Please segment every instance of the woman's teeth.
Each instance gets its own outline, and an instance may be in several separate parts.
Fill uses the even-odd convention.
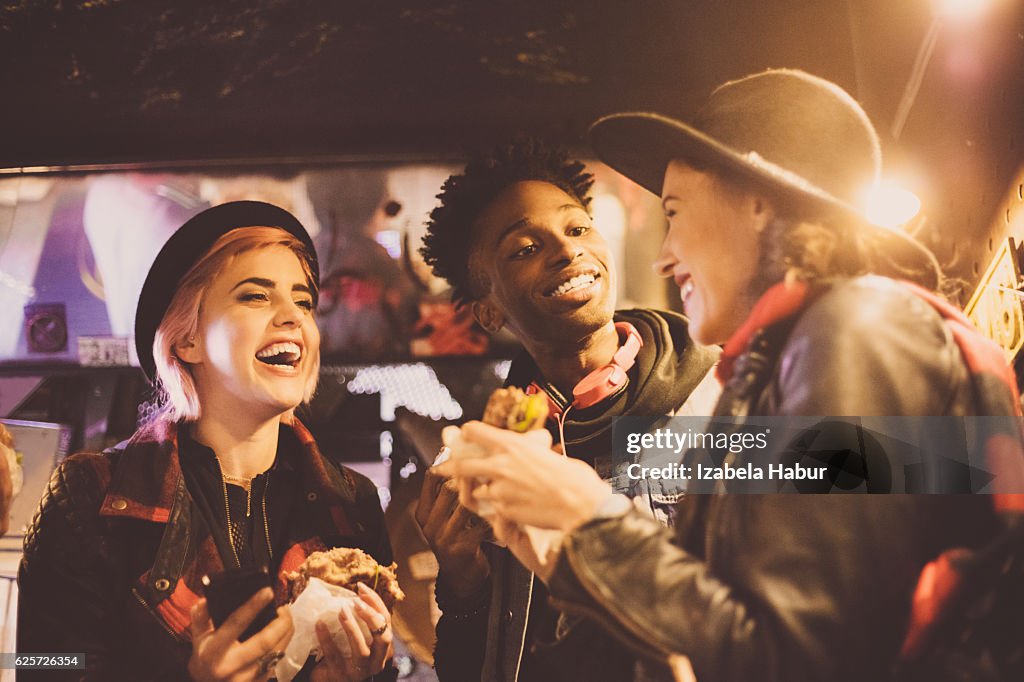
[[[279,365],[293,365],[299,361],[301,357],[301,349],[298,344],[291,342],[279,342],[266,347],[255,354],[257,359],[268,364]]]
[[[564,282],[549,294],[551,296],[561,296],[577,289],[592,285],[596,280],[596,276],[592,274],[582,274],[574,277]]]

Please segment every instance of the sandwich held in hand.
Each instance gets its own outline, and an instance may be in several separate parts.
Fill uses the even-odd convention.
[[[517,387],[497,388],[491,395],[485,408],[482,421],[496,427],[521,433],[525,433],[543,428],[548,415],[547,399],[541,394],[529,395]],[[449,447],[452,459],[467,459],[487,456],[487,451],[478,445],[464,442],[461,438],[458,428],[445,429],[443,436],[445,445]],[[485,518],[493,515],[494,509],[488,502],[481,502],[471,507],[478,515]],[[488,481],[474,480],[462,495],[464,503],[476,487]]]
[[[330,550],[312,553],[297,570],[287,574],[289,599],[293,602],[299,597],[311,579],[316,578],[330,585],[344,588],[354,593],[358,583],[366,584],[380,596],[389,610],[393,609],[396,602],[401,601],[405,596],[398,583],[396,572],[397,566],[394,562],[388,566],[382,566],[368,554],[360,549],[346,548],[335,548]]]
[[[484,411],[482,421],[493,426],[522,433],[533,430],[543,428],[548,415],[548,402],[542,394],[529,395],[517,387],[497,388],[490,397]]]
[[[290,682],[302,668],[310,654],[320,656],[319,643],[316,632],[316,622],[323,622],[343,655],[351,657],[352,653],[348,639],[338,620],[338,614],[342,611],[358,625],[369,646],[372,640],[370,630],[355,612],[358,584],[362,583],[378,594],[389,611],[405,596],[397,581],[396,564],[382,566],[363,550],[352,548],[335,548],[328,551],[314,552],[295,570],[286,575],[294,632],[283,657],[276,667],[275,672],[278,682]]]

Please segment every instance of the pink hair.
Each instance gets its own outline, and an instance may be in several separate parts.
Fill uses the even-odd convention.
[[[251,226],[233,229],[222,236],[199,258],[182,279],[156,332],[153,345],[153,352],[159,389],[165,402],[161,417],[173,421],[195,421],[200,417],[201,408],[194,378],[188,365],[180,360],[175,353],[175,346],[187,342],[197,334],[200,309],[209,285],[233,258],[244,252],[275,246],[284,246],[297,255],[310,287],[318,290],[318,283],[313,280],[309,254],[303,243],[284,230],[274,227]],[[308,402],[315,392],[319,373],[319,353],[304,394],[304,402]]]

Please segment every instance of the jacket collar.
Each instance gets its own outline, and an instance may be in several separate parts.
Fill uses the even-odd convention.
[[[184,486],[178,452],[178,424],[164,421],[158,421],[138,431],[129,441],[113,448],[113,452],[119,452],[120,456],[100,512],[102,516],[131,518],[167,524],[179,486]],[[301,445],[300,468],[304,485],[309,488],[309,494],[318,496],[328,507],[337,530],[342,533],[351,533],[352,528],[344,508],[345,501],[339,491],[354,488],[354,482],[342,472],[343,481],[333,483],[314,438],[303,424],[296,417],[288,425]]]
[[[129,441],[114,447],[113,452],[120,455],[100,511],[102,516],[133,518],[161,523],[168,521],[175,494],[182,477],[178,454],[177,424],[160,420],[138,431]]]

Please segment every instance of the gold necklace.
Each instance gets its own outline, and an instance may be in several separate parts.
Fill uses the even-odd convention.
[[[239,480],[245,483],[239,486],[244,488],[247,494],[246,513],[248,519],[251,514],[251,499],[253,478],[231,477],[225,475],[220,460],[216,457],[221,476],[229,544],[235,561],[236,567],[241,568],[240,558],[232,536],[232,525],[227,484],[229,480],[236,486]],[[261,501],[261,508],[267,549],[269,557],[273,559],[273,552],[270,539],[269,524],[266,507],[266,499],[270,479],[268,475]]]
[[[237,477],[224,474],[222,470],[222,478],[227,482],[242,488],[248,492],[250,490],[252,483],[254,477]]]

